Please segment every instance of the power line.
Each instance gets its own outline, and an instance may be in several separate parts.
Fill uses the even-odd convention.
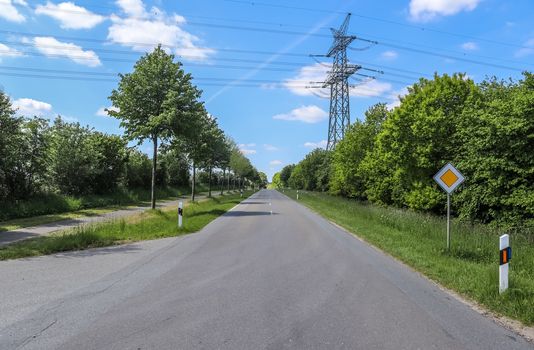
[[[51,75],[29,74],[22,73],[0,72],[0,75],[5,76],[10,76],[24,78],[35,78],[59,80],[67,80],[93,82],[104,82],[115,83],[118,81],[111,79],[105,79],[70,76],[55,76]],[[245,88],[264,88],[268,90],[271,89],[286,89],[289,87],[283,83],[277,82],[270,83],[269,85],[265,85],[265,83],[250,83],[245,82],[241,83],[232,84],[232,87]],[[212,82],[210,78],[206,78],[208,82],[202,83],[201,89],[204,86],[223,87],[228,85],[228,83],[218,82]],[[390,97],[382,94],[376,94],[379,90],[371,89],[362,89],[363,92],[371,93],[375,94],[371,97]],[[307,85],[291,85],[291,88],[299,88],[303,89],[307,87]],[[229,83],[232,79],[227,79]]]
[[[413,48],[385,41],[381,41],[377,44],[410,52],[461,61],[469,63],[520,72],[527,69],[514,67],[462,57],[454,56],[437,52]],[[257,50],[230,49],[226,48],[218,49],[214,48],[212,49],[228,52],[272,55],[276,53],[265,51]],[[71,37],[59,36],[55,36],[55,38],[66,40],[85,41],[103,43],[108,43],[108,41],[100,39]],[[52,36],[45,34],[38,34],[26,32],[20,32],[5,30],[0,30],[0,33],[11,35],[18,35],[35,37],[46,36]],[[157,44],[151,43],[123,42],[116,42],[116,44],[132,46],[140,46],[153,47]],[[92,51],[127,54],[135,54],[135,52],[128,53],[129,51],[91,48]],[[302,57],[307,55],[298,53],[286,53],[285,56]],[[31,43],[20,43],[9,41],[14,45],[31,46]],[[161,45],[168,48],[184,50],[185,49],[172,45]],[[199,57],[183,55],[178,55],[179,57],[187,59],[194,59]],[[234,61],[238,62],[237,59],[218,58],[218,60]],[[300,63],[291,62],[293,63],[279,63],[283,65],[300,65]],[[369,42],[371,41],[363,38],[357,37],[359,41]],[[204,48],[190,48],[189,50],[195,51]],[[62,50],[74,50],[74,48],[65,48],[61,47]],[[487,56],[485,57],[494,60],[503,60]],[[523,62],[513,61],[514,63],[529,64]],[[429,47],[424,45],[410,43],[416,45],[424,47]],[[264,63],[261,61],[257,61],[253,63]],[[431,48],[437,51],[438,48]],[[448,52],[453,50],[444,50]],[[47,45],[42,46],[47,48]]]
[[[28,67],[0,66],[0,71],[5,70],[9,71],[13,71],[39,73],[52,73],[60,75],[75,75],[93,77],[118,77],[119,73],[117,72],[112,73],[106,72],[76,71],[78,70],[66,70],[52,69]],[[202,81],[225,81],[230,82],[235,80],[235,78],[207,77],[194,77],[193,75],[192,79]],[[266,83],[279,83],[280,81],[276,80],[262,79],[246,79],[245,82]],[[393,81],[386,79],[381,79],[379,80],[389,81],[401,84],[411,84],[406,82]],[[301,82],[304,84],[310,83],[309,81],[301,80],[296,82]],[[296,80],[291,80],[291,86]]]
[[[31,51],[22,51],[22,54],[42,57],[63,58],[75,59],[91,61],[106,61],[128,63],[135,63],[136,61],[132,60],[108,57],[90,58],[85,56],[77,55],[49,54]],[[228,69],[239,70],[258,69],[257,66],[237,66],[203,63],[192,62],[185,65],[186,66],[195,66],[219,69]],[[300,67],[307,65],[306,63],[294,62],[275,62],[277,61],[269,63],[269,65],[276,65]],[[286,72],[294,72],[296,69],[287,69],[269,66],[260,68],[263,71]],[[226,59],[222,58],[218,60],[243,63],[252,63],[259,64],[263,62],[261,61],[241,59]],[[419,78],[410,77],[388,72],[387,75],[396,76],[411,79],[417,79]],[[0,49],[0,53],[9,53],[9,51]],[[400,83],[397,81],[389,81],[395,83]],[[408,84],[410,83],[403,82],[402,84]],[[384,79],[383,80],[388,81],[388,79]],[[1,65],[0,69],[2,69]]]
[[[494,44],[519,48],[529,48],[529,47],[519,44],[494,40],[492,39],[483,38],[467,34],[451,32],[433,28],[409,24],[377,17],[356,13],[358,12],[351,11],[351,15],[361,18],[405,27],[415,29],[422,31],[432,32],[442,34],[469,39],[472,39]],[[337,14],[346,14],[342,12],[324,9],[310,8],[267,3],[263,2],[240,0],[222,0],[228,2],[239,3],[248,5],[290,9],[307,11],[328,13]]]
[[[433,56],[455,60],[474,64],[481,65],[508,70],[521,72],[525,70],[525,69],[518,68],[497,64],[486,62],[465,58],[450,55],[446,54],[442,54],[425,50],[412,48],[392,43],[380,42],[379,40],[378,44],[406,51],[413,52]]]
[[[432,46],[411,42],[402,41],[395,39],[382,37],[369,34],[365,34],[365,36],[375,38],[378,40],[385,40],[385,42],[393,42],[397,44],[401,44],[408,45],[430,49],[434,51],[443,51],[452,53],[464,56],[468,56],[477,57],[498,61],[513,63],[515,64],[534,65],[534,63],[528,62],[519,61],[493,57],[492,56],[482,55],[472,53],[468,53],[444,48]],[[381,43],[377,41],[376,43]]]

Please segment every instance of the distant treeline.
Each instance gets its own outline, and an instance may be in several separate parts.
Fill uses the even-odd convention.
[[[331,153],[317,148],[296,165],[287,166],[273,178],[276,185],[302,189],[323,191],[380,204],[438,213],[443,213],[446,196],[431,177],[447,162],[453,163],[464,175],[466,180],[453,196],[452,205],[457,217],[475,222],[493,223],[510,227],[534,226],[534,75],[525,71],[521,81],[503,81],[492,78],[476,84],[464,74],[436,76],[431,80],[422,79],[408,89],[408,94],[401,98],[401,105],[389,111],[385,104],[374,105],[365,112],[365,119],[352,124],[342,140]]]
[[[124,132],[122,136],[106,134],[76,123],[69,123],[58,117],[52,124],[48,119],[20,117],[14,109],[8,96],[0,91],[0,208],[5,207],[11,202],[22,199],[27,200],[48,194],[57,194],[75,196],[109,194],[121,189],[143,188],[151,191],[152,208],[156,206],[156,186],[186,186],[191,183],[193,194],[197,178],[206,181],[211,196],[211,185],[224,183],[228,186],[266,185],[266,175],[258,171],[241,152],[235,142],[222,131],[215,117],[208,113],[201,99],[201,92],[191,82],[192,76],[184,72],[180,63],[158,46],[153,52],[144,55],[137,62],[132,73],[121,74],[118,87],[111,92],[110,99],[114,105],[107,113],[121,121]],[[130,140],[139,144],[146,140],[152,142],[151,158],[134,147],[127,147]]]
[[[119,187],[134,188],[150,188],[152,163],[148,156],[134,148],[128,148],[127,143],[121,136],[104,134],[87,127],[83,127],[78,123],[67,123],[59,117],[50,125],[48,120],[37,118],[25,118],[6,115],[6,108],[2,108],[2,127],[0,133],[1,152],[0,159],[0,200],[26,199],[50,192],[71,195],[108,194],[116,191]],[[175,155],[171,150],[160,155],[156,176],[156,182],[159,187],[174,186],[187,186],[189,179],[188,164],[184,156]],[[0,95],[5,104],[6,96]]]

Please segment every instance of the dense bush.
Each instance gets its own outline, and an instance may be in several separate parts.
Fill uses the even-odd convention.
[[[53,123],[41,118],[24,118],[16,116],[9,99],[5,94],[0,93],[0,204],[1,208],[16,205],[12,202],[23,200],[25,204],[21,204],[20,209],[24,212],[34,210],[35,214],[48,211],[39,207],[47,202],[59,208],[78,208],[70,203],[63,205],[58,202],[71,200],[64,196],[81,196],[118,194],[133,188],[149,188],[151,179],[151,161],[147,155],[135,149],[128,148],[125,140],[121,136],[104,134],[88,127],[84,127],[77,123],[69,123],[58,117]],[[189,174],[188,163],[185,155],[179,155],[171,149],[162,149],[157,174],[159,187],[184,187],[188,185]],[[37,205],[31,204],[32,199]]]
[[[455,214],[472,222],[490,222],[511,227],[534,224],[534,75],[525,72],[521,81],[502,81],[492,78],[477,84],[463,74],[436,76],[430,80],[422,79],[408,89],[408,94],[401,98],[401,105],[389,111],[383,103],[372,106],[365,114],[365,120],[353,123],[330,156],[324,151],[315,150],[293,168],[285,167],[279,176],[282,185],[311,190],[328,190],[335,194],[381,204],[443,214],[446,195],[431,178],[446,162],[453,162],[466,177],[466,181],[453,196],[452,206]],[[329,168],[329,176],[324,173]],[[328,184],[323,180],[329,177]]]

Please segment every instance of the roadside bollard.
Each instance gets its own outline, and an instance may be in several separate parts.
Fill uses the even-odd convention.
[[[178,228],[181,228],[183,223],[182,224],[183,212],[183,202],[179,202],[178,209]]]
[[[509,263],[511,259],[512,255],[511,248],[509,242],[509,234],[505,234],[500,237],[499,243],[500,255],[499,278],[499,293],[503,293],[508,289],[509,271]]]
[[[297,190],[297,194],[296,199],[299,200],[299,190]]]

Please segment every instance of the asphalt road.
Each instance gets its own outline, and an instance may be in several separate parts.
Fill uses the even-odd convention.
[[[212,223],[199,233],[181,237],[118,247],[23,260],[0,262],[0,349],[381,349],[530,349],[534,347],[522,338],[472,310],[417,274],[387,256],[332,225],[307,209],[274,191],[263,190]]]

